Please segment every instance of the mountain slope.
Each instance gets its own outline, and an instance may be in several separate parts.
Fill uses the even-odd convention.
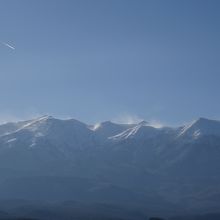
[[[110,121],[107,121],[103,122],[94,126],[93,125],[93,130],[95,134],[103,138],[107,138],[118,134],[126,130],[135,126],[135,124],[117,124]]]
[[[220,208],[220,192],[219,188],[220,180],[220,161],[220,122],[212,120],[201,118],[188,125],[175,128],[164,127],[160,128],[151,127],[145,122],[130,125],[118,124],[110,122],[104,122],[97,126],[89,126],[74,119],[62,120],[48,116],[44,116],[36,119],[21,122],[5,124],[0,126],[0,194],[6,198],[16,196],[28,199],[28,195],[35,199],[39,199],[39,189],[45,196],[50,193],[50,199],[55,199],[57,190],[63,195],[56,198],[64,201],[73,197],[79,200],[86,200],[117,203],[117,201],[137,206],[142,209],[147,206],[155,210],[163,210],[163,212],[203,210],[214,211]],[[80,180],[83,188],[77,189],[75,182]],[[27,187],[34,189],[26,192]],[[35,182],[40,182],[36,186]]]
[[[201,136],[206,136],[211,135],[220,136],[220,122],[216,120],[212,120],[203,118],[199,118],[198,120],[194,121],[193,122],[186,126],[184,126],[179,135],[188,138],[195,138],[195,139]]]

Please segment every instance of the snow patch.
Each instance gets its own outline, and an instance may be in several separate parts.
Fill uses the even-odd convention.
[[[17,140],[17,138],[13,138],[8,140],[7,139],[6,143],[10,143],[13,142]]]

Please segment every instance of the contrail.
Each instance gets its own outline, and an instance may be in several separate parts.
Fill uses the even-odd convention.
[[[7,43],[3,42],[1,42],[4,46],[8,47],[13,50],[15,50],[15,47],[14,47]]]

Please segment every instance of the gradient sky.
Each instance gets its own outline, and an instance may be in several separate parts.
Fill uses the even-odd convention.
[[[90,123],[98,121],[132,118],[141,118],[174,125],[183,123],[199,117],[204,117],[220,119],[220,1],[208,0],[175,0],[171,1],[141,0],[53,0],[0,0],[0,41],[15,47],[15,50],[1,43],[0,52],[0,121],[26,118],[42,114],[48,114],[58,117],[72,117]]]

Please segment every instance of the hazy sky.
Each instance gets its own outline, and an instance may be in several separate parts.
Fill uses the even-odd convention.
[[[184,0],[162,1],[154,0],[150,1],[144,0],[87,0],[70,1],[64,0],[57,1],[43,0],[0,0],[0,121],[9,119],[30,117],[41,114],[49,114],[59,117],[73,117],[88,123],[110,119],[119,119],[133,117],[159,121],[170,124],[179,124],[199,117],[220,118],[220,1]]]

